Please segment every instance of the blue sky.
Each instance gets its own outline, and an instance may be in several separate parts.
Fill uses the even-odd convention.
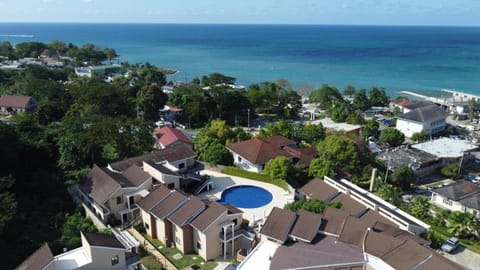
[[[379,25],[480,25],[480,0],[238,0],[234,1],[230,0],[0,0],[0,22],[133,22],[142,23],[146,22],[155,23],[245,23],[288,24],[334,24]]]

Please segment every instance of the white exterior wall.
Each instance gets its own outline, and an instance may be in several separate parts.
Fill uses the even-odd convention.
[[[413,134],[417,132],[422,132],[420,131],[424,130],[424,125],[423,125],[419,123],[405,120],[406,119],[397,118],[396,127],[396,129],[403,133],[406,137],[412,137]]]
[[[142,209],[140,209],[141,216],[142,222],[143,223],[145,228],[148,235],[153,236],[152,233],[152,228],[153,224],[151,224],[151,215]],[[148,228],[144,225],[147,224],[148,224]]]
[[[428,135],[432,135],[441,131],[445,129],[445,118],[441,118],[428,122],[422,123],[406,120],[407,119],[397,118],[396,129],[400,131],[407,137],[412,137],[413,134],[417,132],[425,131]]]
[[[170,239],[171,236],[166,234],[165,222],[163,220],[156,218],[155,217],[156,223],[155,221],[156,225],[157,238],[165,244],[169,241],[174,239]],[[167,239],[168,241],[166,241]]]
[[[246,159],[237,154],[237,153],[230,151],[232,153],[234,161],[234,165],[245,170],[253,172],[260,173],[263,171],[262,165],[259,165],[253,164]]]
[[[432,193],[431,200],[432,203],[442,208],[452,211],[457,211],[470,213],[476,215],[477,218],[480,218],[480,211],[475,209],[473,209],[466,207],[459,202],[457,201],[449,200],[448,198],[444,197],[437,193]]]

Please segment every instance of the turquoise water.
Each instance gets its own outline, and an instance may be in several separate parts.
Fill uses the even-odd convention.
[[[263,188],[254,186],[243,185],[229,188],[223,191],[221,198],[218,202],[221,204],[230,204],[236,207],[243,208],[257,208],[266,205],[272,201],[273,197],[271,193]]]
[[[181,71],[169,79],[187,80],[214,72],[220,72],[237,78],[237,82],[246,85],[267,80],[272,81],[281,78],[288,79],[295,88],[307,84],[316,88],[326,83],[342,88],[348,85],[367,88],[371,86],[385,87],[391,96],[402,90],[412,90],[426,93],[445,88],[480,94],[480,28],[470,27],[410,27],[388,26],[244,25],[121,24],[60,24],[0,23],[0,40],[7,40],[15,43],[33,40],[47,42],[53,40],[61,40],[77,44],[92,43],[102,46],[115,48],[121,56],[119,60],[134,63],[149,62],[162,67],[171,68]],[[21,37],[12,35],[26,35]]]

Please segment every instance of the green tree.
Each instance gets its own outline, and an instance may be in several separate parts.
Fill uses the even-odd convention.
[[[326,157],[320,157],[322,158],[317,158],[312,160],[310,163],[308,173],[311,176],[322,178],[325,176],[333,177],[336,175],[334,163],[330,160],[325,158]]]
[[[168,97],[158,86],[154,85],[149,85],[143,87],[137,94],[137,104],[144,114],[144,119],[151,121],[156,121],[159,117],[159,110],[163,108],[168,98]]]
[[[400,166],[402,167],[396,169],[390,176],[388,180],[391,183],[405,190],[409,189],[414,182],[415,179],[415,175],[412,169],[407,165]]]
[[[111,61],[115,58],[118,57],[118,54],[117,54],[115,49],[110,48],[106,48],[105,50],[104,48],[104,52],[108,60]]]
[[[469,117],[470,121],[476,117],[476,111],[477,103],[475,99],[471,99],[468,101],[469,113]]]
[[[202,154],[202,160],[211,164],[219,164],[229,166],[229,165],[233,165],[233,157],[231,153],[225,148],[225,146],[217,142],[211,144],[206,148]]]
[[[61,242],[63,246],[70,250],[77,248],[81,245],[81,239],[80,232],[94,232],[92,233],[98,232],[98,230],[90,219],[84,217],[80,211],[78,211],[72,214],[67,214],[62,229],[62,233]]]
[[[348,85],[343,91],[343,95],[346,96],[350,97],[354,95],[357,91],[354,86],[350,85]]]
[[[381,142],[387,143],[390,147],[394,147],[398,146],[402,144],[405,138],[404,134],[398,130],[394,128],[386,128],[382,130],[379,138]]]
[[[369,120],[363,125],[362,130],[362,135],[365,137],[374,136],[378,134],[379,128],[379,123],[374,119],[370,119],[372,120]]]
[[[327,112],[331,119],[335,122],[345,122],[346,120],[351,114],[352,113],[350,105],[346,102],[342,101],[334,101],[330,107],[328,108]]]
[[[0,177],[0,235],[3,233],[14,216],[16,212],[17,206],[17,202],[14,193],[12,193],[12,188],[14,184],[15,180],[11,175],[8,176]]]
[[[310,102],[314,103],[318,103],[320,108],[323,109],[329,109],[333,102],[337,101],[342,102],[343,98],[341,94],[337,88],[328,85],[324,85],[319,89],[311,92],[309,98]]]
[[[450,163],[441,168],[440,171],[444,176],[450,178],[455,179],[457,176],[459,172],[459,165],[456,163]]]
[[[361,125],[365,123],[365,119],[360,114],[356,113],[351,113],[345,120],[346,123],[354,125]]]
[[[480,229],[480,221],[476,217],[476,216],[470,213],[458,212],[452,212],[448,219],[448,232],[457,237],[464,238],[471,237],[471,236],[479,233]]]
[[[25,42],[17,44],[16,43],[15,50],[15,54],[16,58],[20,58],[31,57],[35,58],[39,56],[47,47],[44,43],[38,42]]]
[[[7,57],[12,58],[12,57],[14,53],[13,47],[10,42],[6,41],[2,41],[4,42],[0,42],[0,56],[4,56]]]
[[[354,173],[358,171],[360,167],[360,156],[356,144],[346,137],[334,135],[330,135],[317,145],[317,150],[319,157],[330,161],[334,167],[332,169],[341,168],[349,172]],[[325,161],[321,163],[328,165],[329,163]]]
[[[430,201],[428,197],[422,196],[415,196],[411,197],[408,203],[409,214],[410,213],[414,216],[423,219],[425,219],[430,217]]]
[[[399,116],[403,113],[401,109],[399,107],[395,107],[393,110],[393,115],[397,117],[398,116]]]
[[[281,156],[279,156],[275,158],[270,160],[265,164],[264,173],[265,174],[269,176],[273,179],[278,179],[288,181],[295,177],[296,173],[296,170],[291,161],[287,159],[288,158]]]
[[[203,86],[215,86],[219,84],[235,84],[236,78],[228,76],[218,73],[213,73],[207,76],[203,76],[201,82]]]
[[[355,93],[352,106],[356,110],[362,111],[362,112],[366,110],[370,107],[370,102],[365,89],[361,89]]]
[[[370,106],[387,106],[389,101],[389,97],[387,96],[384,88],[382,88],[372,87],[369,91],[369,100]]]
[[[295,201],[291,203],[287,203],[284,207],[284,209],[285,209],[296,212],[297,210],[302,209],[311,212],[319,214],[323,213],[326,207],[333,207],[339,209],[343,207],[341,203],[339,202],[331,202],[323,201],[316,199],[309,199],[307,200],[301,200]]]
[[[429,138],[428,134],[423,130],[421,132],[417,132],[413,133],[411,139],[416,142],[423,142],[428,140]]]
[[[301,130],[300,134],[302,141],[303,141],[308,144],[312,144],[310,145],[316,144],[325,138],[325,129],[321,123],[320,122],[317,126],[316,124],[307,125]]]
[[[388,202],[395,205],[398,205],[401,199],[400,198],[401,190],[397,187],[387,183],[380,182],[376,189],[376,193],[383,199]]]

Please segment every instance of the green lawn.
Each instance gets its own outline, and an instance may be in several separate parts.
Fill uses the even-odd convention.
[[[192,254],[188,254],[186,255],[182,253],[178,249],[174,248],[165,247],[165,246],[161,241],[157,239],[152,239],[148,234],[143,234],[144,237],[158,250],[165,256],[167,257],[169,261],[173,263],[178,269],[182,269],[188,266],[193,265],[201,266],[200,270],[209,270],[213,269],[217,266],[217,262],[206,262],[203,258],[198,255]],[[172,257],[178,253],[182,255],[182,258],[177,260]]]
[[[161,265],[156,261],[153,255],[148,255],[146,256],[141,258],[141,262],[143,266],[149,270],[161,270],[163,269]]]
[[[257,173],[243,170],[243,169],[238,168],[234,167],[227,167],[222,170],[222,173],[235,176],[246,178],[263,182],[272,184],[277,186],[287,191],[289,191],[288,184],[286,181],[276,179],[272,179],[268,176],[264,174]]]

